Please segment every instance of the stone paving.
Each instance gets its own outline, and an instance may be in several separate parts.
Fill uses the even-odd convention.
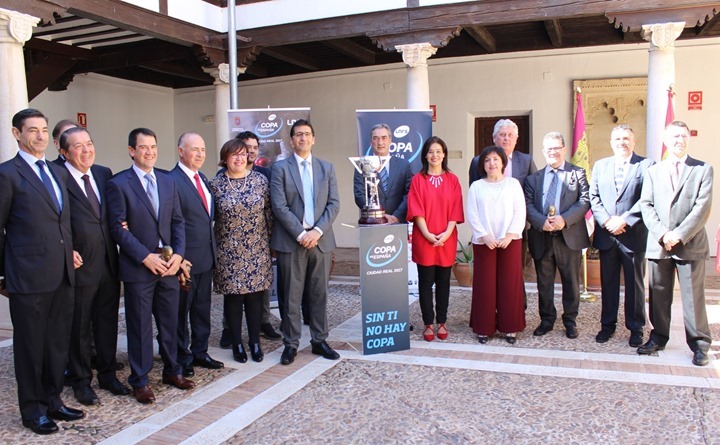
[[[131,397],[116,397],[96,388],[102,405],[87,408],[88,418],[74,423],[61,422],[61,432],[48,437],[36,436],[21,426],[16,403],[11,340],[0,341],[0,443],[124,444],[194,444],[437,443],[487,443],[720,444],[720,344],[713,343],[710,365],[700,368],[690,364],[691,354],[685,346],[679,297],[674,305],[672,338],[666,350],[652,357],[640,357],[627,345],[628,331],[619,328],[615,337],[605,344],[594,343],[601,303],[581,303],[578,321],[579,339],[566,339],[560,321],[546,337],[532,337],[532,331],[539,321],[534,283],[528,283],[527,327],[513,346],[498,337],[481,346],[467,324],[471,295],[470,288],[452,287],[448,325],[451,334],[447,341],[424,342],[419,329],[411,333],[411,350],[385,354],[362,356],[359,285],[352,273],[357,250],[340,249],[332,283],[328,314],[332,330],[329,340],[343,358],[332,362],[309,353],[307,328],[295,364],[279,366],[282,342],[261,339],[266,358],[262,363],[234,363],[228,350],[217,349],[221,324],[222,298],[216,295],[213,306],[212,357],[226,362],[225,369],[213,371],[196,368],[197,389],[183,392],[160,383],[161,364],[158,357],[150,380],[158,402],[149,406],[140,405]],[[720,338],[720,291],[708,289],[708,311],[714,338]],[[418,303],[410,302],[411,324],[422,326]],[[119,359],[127,364],[125,337],[119,340]],[[68,405],[78,407],[70,388],[62,395]],[[707,288],[714,287],[715,277],[708,277]],[[127,368],[119,374],[122,380],[127,379]],[[561,307],[558,294],[555,306]]]

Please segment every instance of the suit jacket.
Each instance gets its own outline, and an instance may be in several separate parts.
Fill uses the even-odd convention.
[[[213,268],[216,256],[216,245],[213,228],[214,210],[214,205],[210,206],[211,214],[206,211],[199,194],[196,185],[178,165],[169,174],[171,178],[175,180],[180,204],[185,223],[185,231],[186,247],[185,258],[192,262],[192,274],[207,272]],[[207,188],[211,190],[204,174],[199,173],[201,179]]]
[[[155,170],[159,201],[159,216],[156,217],[154,210],[143,185],[134,170],[130,168],[117,174],[108,182],[107,197],[111,233],[120,248],[119,265],[119,279],[128,282],[148,282],[157,279],[142,263],[148,254],[156,252],[160,243],[172,246],[174,253],[184,257],[186,244],[185,235],[185,224],[174,180],[167,175]],[[121,223],[126,220],[130,230],[123,229]]]
[[[92,165],[91,170],[99,190],[101,206],[101,217],[96,216],[84,191],[68,172],[67,187],[70,201],[73,243],[74,249],[79,252],[83,259],[83,265],[76,270],[76,286],[82,286],[97,285],[102,279],[106,262],[115,277],[118,272],[118,258],[117,247],[111,235],[108,220],[108,207],[106,190],[108,181],[113,177],[110,168],[98,165]]]
[[[566,227],[561,231],[561,235],[569,249],[580,250],[590,245],[589,239],[584,217],[590,207],[589,194],[589,187],[584,169],[565,161],[566,173],[563,180],[560,184],[561,188],[559,206],[556,213],[562,216],[566,223]],[[547,166],[527,177],[524,187],[528,221],[530,225],[528,232],[528,239],[529,251],[534,259],[542,258],[545,248],[543,227],[547,217],[543,212],[543,187]]]
[[[391,156],[389,161],[388,192],[386,193],[380,185],[378,188],[378,194],[380,203],[384,208],[386,213],[394,216],[398,218],[400,222],[405,222],[407,211],[407,196],[413,175],[411,171],[410,164],[405,160],[399,157]],[[354,174],[354,196],[356,205],[361,209],[366,205],[364,180],[361,174],[356,170]]]
[[[5,277],[7,290],[11,293],[29,294],[51,292],[59,287],[66,272],[70,280],[70,284],[74,286],[73,248],[71,226],[71,212],[66,184],[67,180],[67,171],[51,162],[45,164],[59,186],[62,196],[62,211],[58,214],[55,203],[41,180],[32,168],[18,155],[0,165],[0,274]]]
[[[594,232],[593,246],[602,250],[611,249],[613,238],[633,252],[645,252],[648,231],[642,219],[639,201],[645,172],[655,162],[633,153],[630,158],[624,182],[618,194],[615,184],[615,157],[608,157],[597,161],[593,167],[590,188],[591,209],[598,226]],[[626,232],[617,236],[611,234],[608,230],[604,229],[604,225],[611,216],[620,216],[627,222]]]
[[[673,167],[671,161],[665,160],[649,168],[645,177],[640,200],[640,206],[643,219],[649,230],[647,242],[646,259],[663,259],[672,258],[680,260],[703,260],[709,257],[709,247],[705,227],[710,214],[712,198],[713,169],[710,165],[687,156],[677,190],[672,189],[670,172]],[[659,241],[668,230],[673,230],[679,235],[681,242],[668,253]]]
[[[270,188],[270,199],[275,220],[272,234],[270,247],[274,250],[281,252],[290,253],[301,247],[296,239],[303,230],[304,201],[303,192],[303,187],[298,165],[295,156],[291,156],[275,163],[272,168]],[[336,245],[332,225],[339,212],[340,204],[336,177],[333,165],[312,155],[313,183],[315,218],[314,226],[322,230],[323,234],[318,241],[318,247],[321,251],[326,253],[335,249]]]
[[[533,160],[531,155],[514,150],[511,162],[512,162],[512,177],[518,180],[523,187],[527,176],[536,172],[537,168]],[[478,155],[472,159],[469,171],[469,186],[476,180],[480,179],[480,170],[481,166],[479,164],[480,156]]]

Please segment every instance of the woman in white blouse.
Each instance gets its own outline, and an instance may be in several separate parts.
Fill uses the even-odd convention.
[[[472,301],[470,324],[480,343],[484,344],[498,331],[505,334],[506,341],[513,345],[516,341],[517,333],[523,331],[526,325],[525,318],[524,283],[522,267],[522,241],[521,236],[526,220],[526,205],[523,191],[517,179],[503,175],[509,160],[501,147],[492,146],[484,149],[480,156],[480,178],[471,185],[466,203],[466,216],[471,228],[474,258]]]

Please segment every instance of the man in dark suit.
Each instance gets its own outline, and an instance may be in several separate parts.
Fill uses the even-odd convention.
[[[66,407],[60,397],[63,387],[63,374],[67,359],[73,311],[74,268],[81,266],[82,260],[72,247],[71,212],[66,186],[67,170],[46,161],[45,154],[48,143],[48,126],[46,117],[37,109],[24,109],[15,114],[12,120],[12,132],[18,143],[19,151],[16,157],[0,165],[0,273],[4,278],[4,285],[9,295],[9,306],[13,329],[13,349],[18,398],[23,425],[38,434],[50,434],[59,430],[53,420],[74,421],[85,417],[84,411]]]
[[[116,358],[120,285],[117,278],[118,268],[117,246],[111,236],[108,223],[106,187],[113,174],[109,168],[95,164],[95,148],[89,132],[85,128],[73,127],[66,130],[60,137],[61,153],[65,160],[64,165],[70,174],[67,186],[72,217],[73,246],[83,258],[83,265],[76,272],[74,293],[75,301],[68,365],[70,380],[76,398],[81,404],[92,405],[99,403],[98,396],[90,385],[92,379],[91,358],[91,335],[95,340],[97,355],[96,362],[99,386],[117,395],[127,395],[130,391],[116,378]]]
[[[508,158],[508,163],[504,173],[505,176],[510,176],[518,180],[522,186],[524,186],[525,178],[538,170],[530,154],[514,151],[518,140],[518,127],[514,122],[508,119],[501,119],[495,124],[493,132],[493,143],[497,146],[502,148]],[[476,180],[480,178],[480,167],[479,162],[480,156],[478,155],[472,159],[469,171],[469,186]]]
[[[181,389],[192,389],[195,383],[183,377],[182,368],[177,361],[177,335],[179,288],[179,281],[176,276],[185,253],[185,226],[175,181],[154,169],[157,156],[157,139],[155,133],[146,128],[137,128],[130,132],[128,140],[128,152],[133,161],[132,167],[119,173],[108,183],[107,196],[111,234],[120,247],[119,264],[119,278],[124,282],[128,352],[131,373],[128,380],[133,389],[134,397],[141,403],[154,403],[155,397],[148,383],[148,375],[153,365],[153,340],[152,317],[156,320],[160,353],[164,364],[162,381]],[[168,260],[160,251],[167,247],[174,251]],[[122,226],[127,222],[127,229]]]
[[[615,334],[620,296],[620,267],[623,269],[625,288],[625,326],[630,332],[629,346],[640,347],[643,342],[643,330],[645,323],[645,294],[644,289],[645,267],[645,251],[647,239],[647,229],[642,219],[639,202],[645,172],[654,162],[634,153],[635,139],[633,131],[628,125],[619,125],[612,130],[611,141],[614,156],[598,160],[593,167],[590,188],[591,209],[597,224],[592,243],[600,252],[602,295],[601,329],[596,336],[596,342],[605,343]]]
[[[547,163],[546,167],[528,177],[524,186],[527,209],[527,216],[530,226],[528,233],[529,251],[534,260],[537,277],[541,323],[534,331],[534,336],[541,336],[552,330],[556,319],[556,310],[554,304],[554,282],[556,271],[559,270],[562,284],[563,320],[567,337],[573,339],[578,337],[576,322],[579,304],[579,271],[582,249],[590,245],[584,217],[590,206],[587,177],[585,170],[565,161],[566,148],[563,136],[557,132],[550,132],[543,138],[543,153]]]
[[[191,265],[189,290],[180,289],[179,312],[177,338],[177,359],[182,367],[183,376],[188,377],[194,375],[194,365],[210,369],[221,369],[225,364],[210,357],[208,353],[208,343],[211,327],[210,313],[211,309],[212,277],[215,262],[216,248],[213,230],[214,204],[205,175],[199,172],[206,158],[206,149],[204,139],[196,133],[183,133],[178,140],[178,153],[180,161],[169,174],[175,181],[185,224],[186,251],[185,258]],[[188,329],[188,317],[190,324],[190,336]]]
[[[308,306],[312,353],[334,361],[340,357],[326,342],[329,330],[326,311],[327,299],[327,287],[330,271],[332,252],[336,246],[332,225],[339,212],[339,198],[335,173],[332,164],[314,157],[310,151],[315,142],[313,126],[307,120],[301,119],[293,124],[290,131],[294,155],[275,163],[272,169],[270,191],[272,207],[275,219],[270,247],[277,252],[278,267],[281,271],[283,294],[283,317],[281,326],[285,347],[281,357],[281,364],[288,365],[294,361],[301,336],[301,300],[307,282],[309,293]]]
[[[382,123],[374,126],[371,131],[371,144],[373,155],[378,156],[387,160],[380,174],[378,193],[380,204],[385,209],[385,215],[389,223],[406,223],[407,197],[413,175],[408,162],[401,158],[389,155],[389,151],[392,140],[390,127],[386,124]],[[361,209],[366,206],[366,196],[364,179],[359,172],[355,170],[354,177],[354,196],[356,205]]]
[[[649,261],[650,319],[653,326],[649,340],[636,351],[640,354],[650,354],[664,349],[669,339],[673,293],[676,272],[679,279],[685,327],[686,342],[693,353],[692,364],[703,367],[708,364],[708,351],[712,340],[707,316],[704,290],[705,262],[709,255],[709,248],[705,227],[710,214],[712,198],[713,168],[708,164],[688,156],[687,152],[690,140],[690,133],[686,123],[676,120],[665,128],[664,143],[668,151],[666,159],[648,169],[641,192],[640,205],[643,219],[649,231],[646,256]]]

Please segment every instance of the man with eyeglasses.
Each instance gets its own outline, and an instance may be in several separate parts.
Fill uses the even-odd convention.
[[[550,132],[543,138],[543,152],[548,166],[527,177],[524,189],[529,223],[528,240],[530,253],[534,260],[536,271],[541,324],[533,331],[533,336],[543,336],[553,329],[557,314],[554,304],[554,281],[557,270],[560,274],[562,286],[563,320],[567,337],[573,339],[578,337],[576,322],[579,304],[579,271],[582,249],[590,245],[584,217],[590,206],[588,181],[584,169],[565,161],[566,149],[563,136],[558,132]]]
[[[501,119],[496,122],[493,131],[493,143],[497,146],[502,148],[508,158],[508,163],[503,175],[512,177],[518,180],[523,187],[528,176],[536,172],[537,168],[530,154],[519,152],[515,152],[516,145],[518,140],[518,127],[511,119]],[[472,159],[469,171],[469,186],[476,180],[480,178],[480,167],[479,162],[480,156],[478,155]]]
[[[705,262],[709,255],[709,247],[705,226],[710,214],[712,199],[713,167],[687,155],[691,132],[683,121],[674,121],[665,128],[664,143],[668,151],[666,159],[648,169],[641,192],[640,205],[643,219],[649,230],[646,255],[649,271],[650,303],[650,320],[653,326],[649,340],[637,350],[638,354],[648,355],[664,349],[669,339],[674,285],[677,273],[681,293],[686,342],[693,353],[692,363],[697,366],[708,365],[708,351],[712,341],[707,315],[704,290]]]

